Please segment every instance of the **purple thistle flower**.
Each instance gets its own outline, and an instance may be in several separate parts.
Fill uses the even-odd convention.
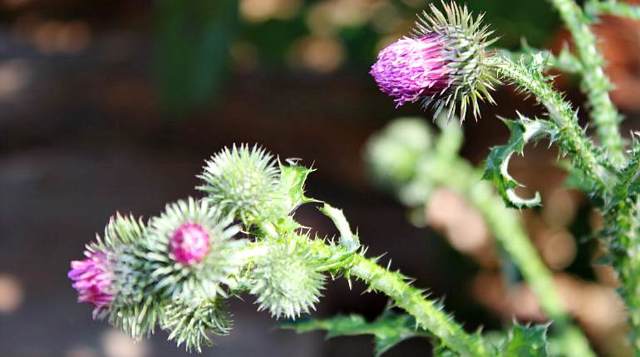
[[[184,223],[176,229],[170,239],[170,250],[172,259],[184,265],[192,265],[202,261],[209,251],[209,235],[205,229],[200,225],[195,223]]]
[[[449,73],[443,39],[438,34],[429,34],[418,38],[403,38],[386,47],[379,53],[377,61],[372,67],[370,73],[374,78],[382,92],[394,98],[397,107],[409,102],[414,103],[424,96],[431,96],[436,95],[449,87],[450,83]]]
[[[382,50],[370,72],[381,91],[393,98],[397,107],[409,102],[413,103],[420,100],[424,106],[434,108],[437,116],[444,110],[449,118],[457,111],[462,121],[469,107],[476,118],[479,114],[479,101],[493,102],[491,93],[497,80],[495,71],[486,60],[491,55],[485,49],[496,40],[488,38],[492,32],[481,24],[482,16],[474,19],[465,6],[443,2],[443,12],[431,3],[430,14],[425,13],[419,18],[411,37],[403,37]]]
[[[72,286],[78,293],[78,302],[92,303],[95,307],[93,314],[94,319],[103,311],[109,307],[114,298],[112,284],[113,276],[108,267],[108,259],[106,254],[102,251],[87,251],[85,254],[87,258],[83,260],[75,261],[71,261],[71,269],[67,275],[73,282]]]

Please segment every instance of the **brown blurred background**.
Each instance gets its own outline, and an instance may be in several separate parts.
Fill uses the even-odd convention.
[[[298,157],[317,168],[308,185],[310,195],[344,208],[373,256],[387,251],[395,266],[446,301],[447,309],[469,328],[495,329],[517,317],[524,321],[544,321],[526,286],[503,286],[505,268],[497,267],[496,252],[480,218],[457,195],[444,191],[436,193],[425,213],[435,229],[417,229],[408,223],[404,206],[370,186],[361,160],[362,146],[370,135],[395,116],[415,114],[431,119],[415,105],[396,111],[391,100],[379,93],[367,73],[378,49],[406,32],[425,3],[421,0],[160,0],[156,1],[0,0],[0,356],[128,357],[189,355],[165,340],[164,333],[136,344],[104,323],[90,320],[90,306],[75,304],[76,296],[66,276],[70,260],[80,258],[83,247],[117,210],[147,216],[158,214],[165,203],[197,193],[193,190],[202,161],[223,146],[236,142],[257,142],[284,157]],[[546,197],[543,210],[523,212],[526,226],[546,262],[557,272],[558,284],[571,309],[602,355],[621,356],[624,314],[612,289],[617,282],[609,270],[592,264],[599,247],[582,239],[600,221],[585,199],[576,192],[562,188],[564,174],[552,164],[556,154],[540,144],[513,165],[515,176]],[[218,346],[205,350],[204,356],[371,356],[372,342],[368,337],[341,338],[325,342],[321,333],[302,335],[276,329],[277,323],[264,313],[257,313],[250,297],[231,303],[236,322],[231,336],[215,339]],[[524,36],[530,45],[560,49],[567,37],[545,1],[470,1],[471,9],[485,13],[501,38],[500,45],[515,50]],[[617,88],[612,97],[626,114],[624,133],[638,127],[640,76],[640,23],[606,18],[596,27]],[[512,116],[516,107],[526,114],[538,112],[533,104],[504,89],[497,92],[498,107],[484,108],[483,120],[464,122],[467,139],[462,153],[476,164],[485,157],[490,146],[503,142],[508,134],[494,115]],[[360,313],[372,319],[386,306],[384,297],[361,294],[361,285],[350,291],[344,280],[330,283],[316,315],[329,316],[338,313]],[[426,356],[431,349],[426,341],[409,340],[389,352],[388,356]],[[311,207],[301,208],[299,219],[329,234],[331,225]],[[559,78],[558,85],[578,104],[582,103],[575,78]]]

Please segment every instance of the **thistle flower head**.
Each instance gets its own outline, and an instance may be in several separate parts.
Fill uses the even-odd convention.
[[[107,254],[103,251],[89,249],[85,252],[86,258],[83,260],[71,262],[71,269],[67,275],[73,282],[73,287],[78,293],[78,301],[94,304],[95,308],[93,314],[95,318],[100,316],[104,311],[108,310],[111,303],[114,299],[113,276],[110,270]]]
[[[88,258],[81,262],[72,262],[72,271],[68,274],[73,280],[86,275],[82,271],[100,273],[93,276],[103,283],[95,286],[107,286],[105,281],[109,280],[108,289],[103,290],[106,294],[101,302],[109,301],[108,305],[102,304],[94,312],[94,317],[108,317],[108,321],[113,325],[123,330],[133,337],[138,338],[151,334],[156,326],[159,314],[158,310],[163,302],[151,295],[146,294],[152,285],[147,268],[146,252],[141,245],[146,235],[146,228],[142,221],[130,216],[123,216],[117,213],[109,222],[105,228],[104,235],[88,246],[87,253]]]
[[[207,193],[207,200],[221,208],[225,214],[231,214],[243,222],[246,227],[275,215],[283,209],[282,194],[279,185],[280,172],[273,156],[257,146],[251,148],[245,144],[238,147],[233,146],[231,150],[225,148],[206,162],[203,173],[199,176],[205,183],[198,188]]]
[[[251,294],[257,295],[258,310],[268,310],[274,318],[297,318],[300,314],[309,312],[319,300],[325,281],[324,275],[318,271],[313,257],[296,242],[297,239],[307,239],[307,237],[295,235],[286,240],[271,243],[267,254],[257,261],[253,274],[253,280]]]
[[[494,41],[489,39],[491,33],[486,26],[481,25],[482,15],[475,20],[466,8],[453,3],[449,4],[443,3],[444,13],[431,4],[430,9],[431,14],[424,13],[419,19],[411,37],[405,37],[388,46],[380,52],[376,63],[372,66],[371,73],[382,92],[393,97],[398,106],[411,102],[422,100],[424,107],[433,107],[437,114],[446,109],[450,118],[457,109],[460,113],[460,118],[464,118],[467,108],[471,106],[475,117],[479,114],[478,100],[494,101],[489,93],[493,88],[497,79],[485,62],[486,48]]]
[[[201,262],[209,250],[209,234],[200,224],[188,222],[181,225],[175,230],[170,239],[170,255],[175,261],[184,265],[191,265]]]
[[[373,65],[370,72],[376,81],[382,92],[393,97],[398,107],[408,102],[415,102],[425,96],[433,96],[448,88],[450,82],[446,54],[444,48],[444,38],[436,34],[428,34],[417,38],[404,37],[385,48],[379,53],[377,62]]]
[[[231,226],[232,218],[222,214],[218,208],[203,200],[190,199],[167,205],[165,212],[150,221],[147,236],[141,243],[146,268],[155,285],[151,290],[163,296],[174,299],[178,298],[196,302],[202,299],[215,297],[217,295],[225,295],[223,284],[228,285],[232,276],[237,273],[239,267],[234,255],[245,242],[231,239],[238,231],[237,226]]]

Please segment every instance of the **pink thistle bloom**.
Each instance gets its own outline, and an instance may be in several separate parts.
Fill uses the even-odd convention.
[[[184,223],[175,230],[170,240],[170,250],[172,259],[184,265],[192,265],[202,261],[209,251],[209,235],[201,225],[194,223]]]
[[[108,268],[108,259],[105,253],[101,251],[87,251],[85,254],[87,258],[83,260],[75,261],[71,261],[71,269],[67,275],[73,282],[72,286],[78,293],[78,302],[92,303],[95,307],[93,314],[95,319],[103,310],[107,309],[114,298],[112,283],[113,278],[112,274]]]
[[[374,78],[381,91],[394,98],[397,107],[409,102],[414,103],[422,97],[431,97],[439,95],[449,87],[451,82],[447,66],[449,62],[446,57],[445,42],[440,35],[433,33],[417,38],[411,38],[405,37],[384,48],[379,54],[376,62],[372,67],[370,73]]]

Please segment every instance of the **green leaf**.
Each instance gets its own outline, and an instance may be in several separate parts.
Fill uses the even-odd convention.
[[[280,164],[280,183],[278,183],[288,199],[287,206],[287,211],[291,212],[300,205],[306,203],[313,202],[314,200],[305,196],[304,189],[306,180],[309,174],[315,170],[299,165],[295,164],[294,160],[288,159],[289,165]]]
[[[543,325],[527,326],[516,324],[509,333],[501,348],[503,357],[543,357],[548,356],[547,345],[548,344],[547,335],[548,325]]]
[[[312,331],[321,330],[327,331],[327,338],[332,338],[340,336],[373,335],[375,344],[375,356],[379,356],[397,344],[407,339],[414,337],[429,337],[430,335],[424,330],[416,329],[416,322],[412,316],[400,314],[387,310],[373,322],[367,322],[362,316],[353,314],[349,315],[336,316],[328,319],[320,320],[314,319],[283,324],[281,327],[294,330],[299,333],[304,333]]]
[[[519,120],[504,120],[511,133],[509,140],[505,145],[497,146],[492,148],[487,159],[483,178],[492,181],[508,207],[519,208],[534,207],[539,205],[541,201],[540,193],[536,192],[533,198],[523,198],[517,195],[515,188],[524,186],[517,181],[508,173],[508,165],[513,154],[523,155],[523,151],[526,144],[543,136],[547,135],[553,139],[556,132],[554,124],[548,121],[536,120],[531,120],[520,116]]]

